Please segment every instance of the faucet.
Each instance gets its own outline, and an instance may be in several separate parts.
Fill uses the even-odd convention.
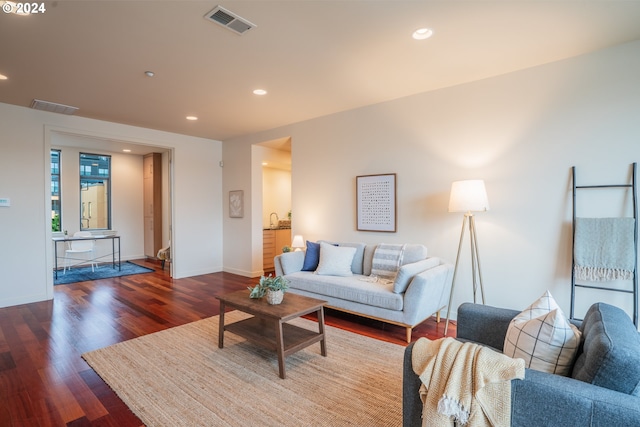
[[[272,212],[270,215],[270,228],[274,229],[275,227],[276,229],[279,223],[279,220],[278,215],[276,212]],[[273,215],[275,215],[276,219],[275,225],[274,227],[274,223],[272,220]]]

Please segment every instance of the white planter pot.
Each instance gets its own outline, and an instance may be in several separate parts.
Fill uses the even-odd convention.
[[[268,303],[274,305],[280,304],[282,301],[284,296],[284,292],[281,290],[275,291],[271,290],[267,290],[266,296],[267,300]]]

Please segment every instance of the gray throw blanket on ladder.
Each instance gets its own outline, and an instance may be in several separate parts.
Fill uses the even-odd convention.
[[[386,244],[382,243],[377,246],[375,250],[372,262],[372,266],[371,275],[381,279],[393,282],[402,263],[405,248],[406,244]]]
[[[628,280],[633,278],[635,262],[634,233],[635,223],[634,218],[576,218],[574,247],[575,277],[580,280],[597,281],[604,281],[621,279]]]

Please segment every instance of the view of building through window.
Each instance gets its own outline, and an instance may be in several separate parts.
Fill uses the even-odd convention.
[[[80,230],[103,229],[111,229],[110,206],[110,156],[81,153],[80,158]]]
[[[61,220],[60,175],[60,150],[51,150],[50,154],[51,174],[51,207],[52,229],[53,232],[61,231]]]

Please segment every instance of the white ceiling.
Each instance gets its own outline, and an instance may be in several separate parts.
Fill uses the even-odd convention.
[[[9,78],[0,82],[0,102],[28,107],[34,98],[79,107],[76,115],[220,140],[227,139],[354,108],[502,74],[566,58],[640,38],[640,1],[588,0],[553,1],[488,0],[358,1],[267,1],[111,1],[45,1],[46,12],[28,16],[0,13],[0,72]],[[202,17],[218,4],[258,25],[240,36]],[[431,27],[435,35],[426,41],[414,41],[410,34],[419,27]],[[254,88],[265,88],[269,94],[261,97],[251,94]],[[200,118],[192,123],[184,118],[190,114]],[[151,79],[143,73],[149,69],[156,74]]]

